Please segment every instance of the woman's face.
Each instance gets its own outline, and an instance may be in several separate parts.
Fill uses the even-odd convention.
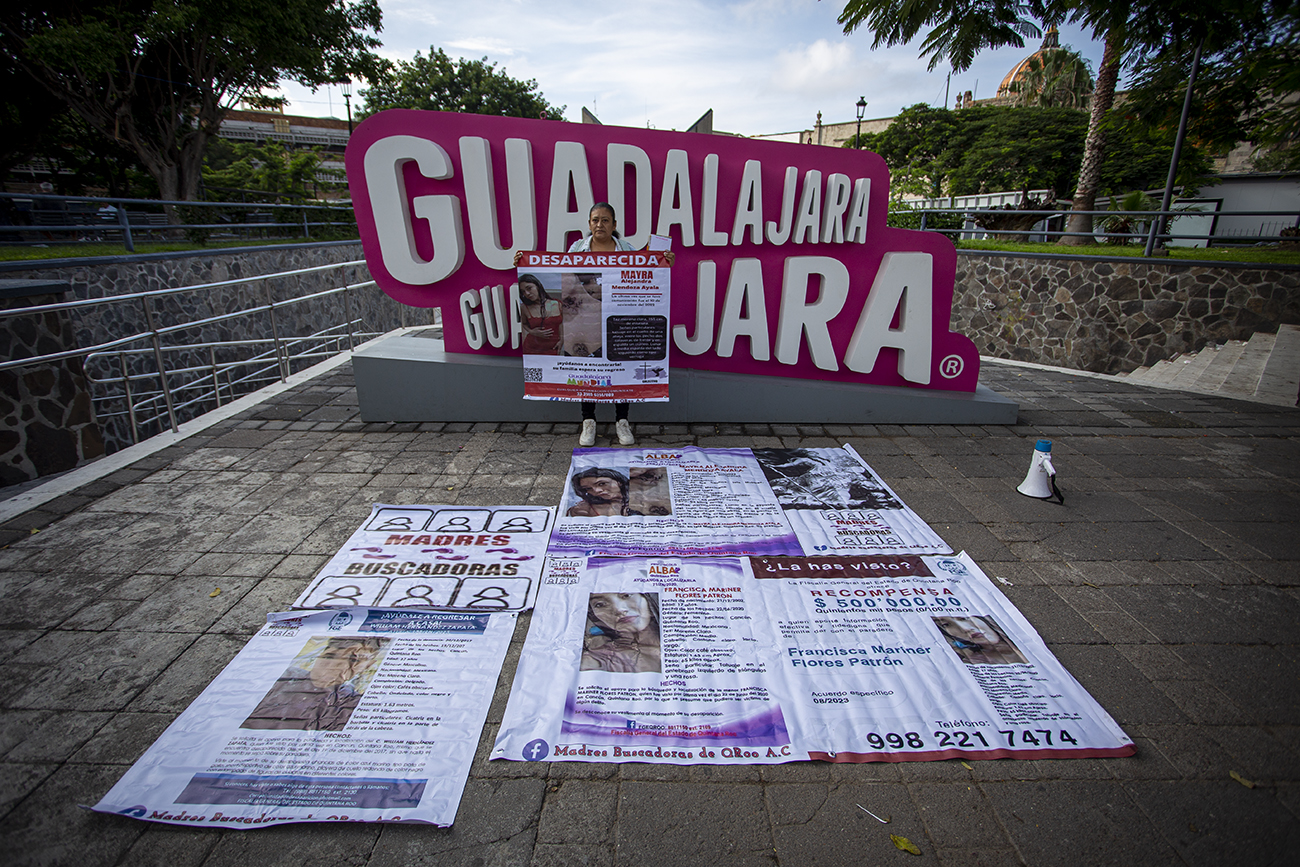
[[[616,228],[616,220],[611,212],[603,208],[596,208],[591,211],[589,217],[589,227],[593,240],[608,241],[612,239],[613,233]]]
[[[591,595],[590,606],[592,614],[600,624],[612,630],[622,633],[631,633],[640,632],[650,627],[651,615],[649,601],[642,593],[601,593]]]
[[[520,296],[529,304],[537,304],[541,296],[537,285],[530,281],[519,283]]]
[[[963,640],[982,645],[991,645],[1000,643],[1003,639],[1001,635],[989,624],[982,618],[967,617],[948,618],[944,629],[950,635]]]

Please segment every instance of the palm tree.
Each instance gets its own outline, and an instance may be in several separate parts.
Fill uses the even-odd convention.
[[[1060,243],[1067,245],[1093,244],[1091,215],[1083,212],[1094,210],[1106,148],[1104,120],[1113,103],[1120,66],[1125,54],[1146,55],[1174,46],[1193,45],[1215,32],[1226,42],[1241,31],[1244,21],[1264,18],[1293,0],[1016,0],[850,0],[837,20],[848,34],[865,24],[874,34],[873,48],[908,43],[924,28],[930,28],[921,45],[922,56],[929,56],[931,71],[945,58],[958,73],[968,68],[979,50],[1009,45],[1024,47],[1024,36],[1040,37],[1042,25],[1071,21],[1089,26],[1096,37],[1104,39],[1104,51],[1092,98],[1089,123],[1067,230],[1076,234],[1063,236]]]
[[[1093,81],[1088,63],[1079,53],[1067,48],[1048,48],[1028,57],[1016,77],[1008,86],[1007,91],[1015,97],[1014,105],[1024,107],[1062,107],[1080,109],[1085,107],[1093,90]]]

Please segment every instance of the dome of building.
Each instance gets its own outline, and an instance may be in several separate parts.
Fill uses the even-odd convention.
[[[1045,33],[1043,41],[1038,50],[1021,61],[1009,71],[1002,81],[996,93],[996,97],[1004,97],[1013,95],[1012,84],[1024,76],[1027,65],[1035,57],[1040,58],[1040,63],[1045,52],[1059,48],[1059,35],[1056,26],[1050,26]]]

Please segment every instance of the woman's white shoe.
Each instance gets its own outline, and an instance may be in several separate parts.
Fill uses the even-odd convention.
[[[616,423],[616,432],[620,445],[627,446],[635,445],[635,439],[627,419],[619,419]]]
[[[579,441],[579,445],[583,447],[589,447],[594,445],[596,436],[596,421],[593,419],[584,419],[582,425]]]

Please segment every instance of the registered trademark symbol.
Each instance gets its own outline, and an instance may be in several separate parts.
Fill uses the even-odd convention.
[[[964,360],[959,356],[954,354],[946,357],[940,362],[939,370],[942,377],[950,379],[955,378],[961,374],[964,368]]]

